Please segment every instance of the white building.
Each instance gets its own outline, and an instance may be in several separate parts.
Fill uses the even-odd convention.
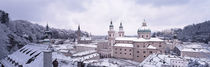
[[[208,45],[200,43],[187,43],[189,42],[185,43],[181,45],[177,45],[175,49],[176,52],[179,56],[188,57],[203,58],[210,58],[209,55],[210,57],[210,48],[209,50],[210,47]]]
[[[172,55],[164,55],[156,54],[152,54],[146,58],[139,66],[142,67],[187,67],[189,62],[188,61],[188,60],[178,56]]]

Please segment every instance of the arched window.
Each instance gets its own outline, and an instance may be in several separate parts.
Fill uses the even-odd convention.
[[[136,46],[139,47],[139,45]]]
[[[143,51],[143,53],[146,53],[146,51]]]
[[[139,53],[139,51],[136,52]]]

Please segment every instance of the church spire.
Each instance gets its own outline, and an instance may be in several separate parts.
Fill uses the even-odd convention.
[[[111,20],[110,25],[110,27],[113,27],[113,24]]]
[[[47,22],[46,29],[46,31],[49,31],[49,27]]]
[[[78,31],[80,31],[80,25],[78,25]]]

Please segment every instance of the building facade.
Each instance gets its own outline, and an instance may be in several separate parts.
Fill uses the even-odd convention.
[[[210,53],[209,46],[205,44],[199,43],[183,43],[185,44],[178,45],[174,48],[176,49],[174,49],[178,56],[187,57],[202,58],[209,58]]]
[[[140,62],[142,62],[145,58],[151,54],[156,53],[164,53],[165,51],[165,42],[162,40],[158,38],[151,38],[151,31],[147,26],[146,22],[144,21],[142,24],[142,25],[137,31],[138,36],[136,37],[125,37],[125,36],[122,23],[120,23],[119,30],[118,32],[114,30],[114,26],[111,20],[108,33],[108,45],[110,46],[111,52],[111,57],[118,58],[134,60]]]

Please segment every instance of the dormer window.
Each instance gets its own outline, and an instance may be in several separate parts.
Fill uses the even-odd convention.
[[[30,54],[30,56],[34,54],[36,51],[34,51],[34,52]]]
[[[27,49],[22,52],[24,53],[29,49]]]
[[[19,51],[21,52],[26,48],[23,48]]]

